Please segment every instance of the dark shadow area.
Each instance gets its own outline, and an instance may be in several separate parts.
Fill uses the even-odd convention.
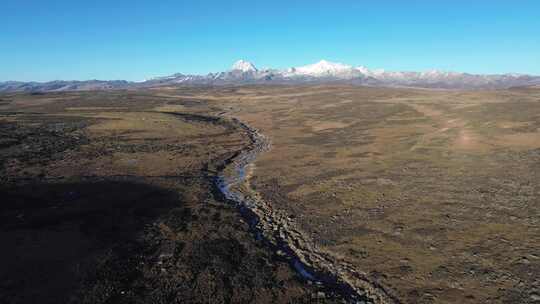
[[[140,276],[140,262],[145,250],[149,250],[140,239],[145,226],[151,223],[162,214],[168,210],[182,205],[176,192],[140,183],[123,181],[101,181],[59,184],[29,184],[20,186],[0,187],[0,241],[4,250],[0,250],[0,303],[65,303],[74,299],[74,293],[86,284],[94,282],[99,282],[116,288],[129,285],[131,281]],[[182,214],[174,214],[178,225],[185,225],[190,218],[189,211]]]

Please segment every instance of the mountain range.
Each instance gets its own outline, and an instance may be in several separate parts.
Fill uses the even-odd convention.
[[[212,73],[205,75],[188,75],[179,73],[168,76],[154,78],[140,82],[130,82],[122,80],[106,81],[97,80],[79,81],[23,82],[14,81],[0,82],[0,92],[34,92],[67,91],[142,88],[165,86],[206,86],[258,84],[317,84],[328,83],[362,85],[369,86],[426,88],[441,89],[500,89],[519,86],[527,86],[540,85],[540,76],[536,76],[521,74],[502,74],[496,75],[474,74],[433,70],[422,72],[399,72],[380,70],[371,70],[362,66],[354,66],[322,60],[313,64],[281,70],[275,69],[259,69],[250,62],[239,59],[228,71]]]

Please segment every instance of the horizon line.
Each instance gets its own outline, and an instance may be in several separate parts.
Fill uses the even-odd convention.
[[[326,62],[332,64],[340,64],[355,68],[363,67],[371,71],[397,72],[410,73],[423,73],[435,71],[440,72],[465,74],[479,76],[515,75],[524,76],[540,77],[540,74],[516,72],[484,73],[462,71],[447,69],[438,69],[434,68],[415,70],[389,70],[382,68],[369,68],[365,65],[356,65],[344,63],[341,61],[336,61],[324,59],[321,59],[316,62],[297,66],[293,66],[282,68],[276,68],[268,67],[260,68],[252,61],[243,59],[239,59],[233,62],[233,66],[236,62],[242,61],[247,62],[252,64],[256,67],[258,71],[273,70],[280,71],[284,71],[290,68],[297,68],[312,65],[323,62]],[[127,78],[108,79],[104,78],[92,78],[92,77],[84,79],[65,79],[59,78],[48,80],[15,80],[11,79],[5,80],[0,80],[0,83],[6,83],[10,82],[21,83],[35,83],[66,82],[77,82],[100,81],[123,81],[131,83],[141,83],[158,78],[172,76],[178,74],[186,76],[204,76],[217,73],[232,71],[232,65],[229,69],[213,71],[213,72],[186,73],[182,72],[174,72],[169,74],[150,76],[142,80],[127,80]]]

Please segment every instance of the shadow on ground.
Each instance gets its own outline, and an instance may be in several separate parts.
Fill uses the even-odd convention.
[[[31,184],[1,189],[0,192],[3,202],[0,206],[0,237],[4,250],[0,251],[0,297],[9,303],[65,303],[81,284],[90,284],[94,281],[108,282],[111,290],[122,285],[129,285],[131,280],[139,276],[141,269],[137,265],[137,254],[149,249],[144,247],[139,237],[147,224],[152,223],[164,210],[182,206],[177,193],[149,185],[133,182],[102,181],[61,184]],[[176,219],[182,227],[190,220],[188,211],[183,216],[176,214]],[[97,278],[104,275],[108,278]]]

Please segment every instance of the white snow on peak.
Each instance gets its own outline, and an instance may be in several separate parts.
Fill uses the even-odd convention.
[[[340,63],[337,63],[324,60],[320,60],[319,62],[313,64],[297,67],[290,68],[283,72],[282,76],[289,77],[304,77],[325,78],[350,79],[367,75],[367,69],[363,67],[356,68],[352,66]]]
[[[256,67],[250,62],[242,60],[239,60],[235,62],[232,67],[232,70],[238,70],[244,72],[256,72],[258,71]]]
[[[232,67],[232,71],[211,73],[206,76],[178,74],[152,79],[160,83],[243,83],[268,82],[285,83],[289,81],[293,83],[335,81],[350,81],[351,83],[386,86],[397,86],[455,88],[484,88],[513,86],[517,84],[534,85],[540,84],[540,77],[526,76],[515,74],[493,75],[478,75],[440,70],[429,70],[420,72],[410,71],[387,71],[380,69],[371,70],[364,66],[354,66],[322,60],[316,63],[282,70],[266,68],[259,70],[251,63],[240,59]]]
[[[461,74],[462,73],[451,72],[436,70],[429,70],[420,73],[420,76],[427,78],[431,78],[436,77],[434,78],[441,77],[445,77],[460,76]]]
[[[347,65],[340,63],[335,63],[324,60],[322,60],[314,64],[298,67],[294,68],[295,73],[300,74],[312,76],[332,76],[353,70],[352,66]]]
[[[362,74],[369,75],[372,73],[367,67],[363,66],[357,66],[359,67],[354,68],[358,71],[362,73]]]

